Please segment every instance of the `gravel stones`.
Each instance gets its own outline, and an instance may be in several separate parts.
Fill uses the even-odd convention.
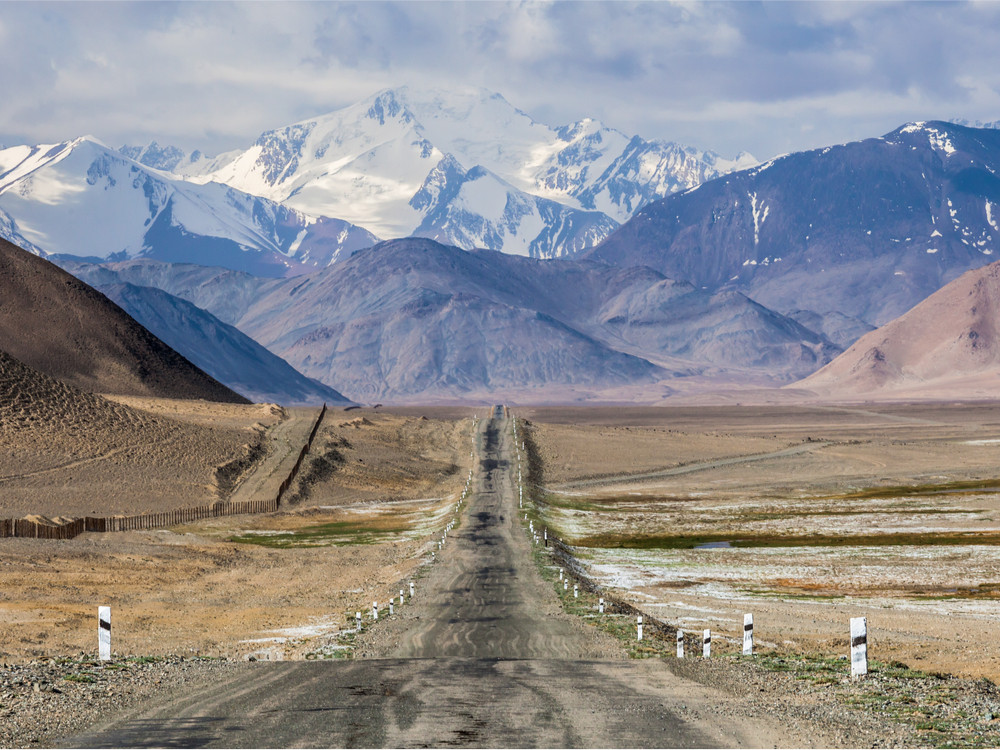
[[[223,660],[187,659],[181,656],[154,658],[131,658],[102,662],[84,656],[41,660],[16,665],[0,664],[0,747],[48,746],[59,737],[68,736],[143,700],[191,682],[223,676],[240,667],[236,663]]]

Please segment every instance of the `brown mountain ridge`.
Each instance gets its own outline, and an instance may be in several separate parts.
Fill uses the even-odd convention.
[[[51,263],[29,253],[6,241],[0,240],[0,349],[31,368],[87,392],[188,399],[236,403],[249,403],[246,399],[209,376],[153,335],[103,295]]]
[[[820,395],[838,397],[867,396],[973,398],[995,398],[1000,392],[1000,261],[984,267],[967,272],[897,318],[862,337],[846,351],[820,370],[790,387],[808,389]]]

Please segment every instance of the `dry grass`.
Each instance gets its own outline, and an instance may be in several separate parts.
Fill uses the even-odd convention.
[[[470,423],[366,412],[368,425],[339,427],[343,420],[333,413],[317,439],[318,445],[337,444],[345,460],[326,476],[312,475],[308,500],[278,514],[211,519],[163,531],[82,535],[74,540],[57,542],[23,539],[2,539],[0,561],[4,582],[0,595],[0,654],[6,660],[94,651],[96,606],[111,605],[116,653],[144,655],[195,652],[205,655],[299,657],[321,650],[325,633],[328,638],[374,600],[385,601],[398,590],[400,581],[416,574],[425,553],[447,519],[447,512],[469,469]],[[206,421],[203,406],[192,410],[162,401],[155,408],[190,422]],[[240,407],[226,407],[222,417],[229,425],[238,424]],[[246,418],[264,419],[263,407],[247,407]],[[299,481],[290,488],[293,495],[302,488]],[[301,476],[310,476],[308,459]]]
[[[254,439],[253,426],[276,420],[269,407],[213,404],[206,402],[178,402],[172,413],[163,408],[153,412],[142,408],[141,400],[133,400],[134,406],[81,391],[33,371],[0,352],[0,486],[0,517],[20,517],[31,514],[69,516],[151,512],[204,504],[218,498],[215,468],[245,451],[245,446]],[[216,428],[182,416],[191,411],[209,414],[213,409],[224,415],[228,424]]]

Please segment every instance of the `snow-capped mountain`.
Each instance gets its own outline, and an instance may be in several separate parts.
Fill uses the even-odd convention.
[[[164,171],[178,172],[206,158],[200,151],[196,150],[189,154],[174,146],[160,146],[155,140],[145,146],[122,146],[118,151],[133,160],[145,166]]]
[[[406,87],[386,91],[335,112],[262,134],[249,149],[208,159],[196,154],[188,156],[152,145],[145,150],[154,164],[173,163],[175,172],[197,182],[215,181],[293,207],[312,216],[339,216],[382,237],[425,236],[467,248],[478,247],[537,257],[557,257],[594,245],[648,202],[756,161],[744,153],[734,161],[672,143],[631,138],[590,119],[557,129],[538,123],[497,94],[481,89],[419,91]],[[126,147],[141,158],[144,150]]]
[[[644,265],[709,290],[735,289],[776,311],[792,315],[816,330],[845,333],[833,337],[843,346],[870,327],[892,320],[964,272],[995,261],[1000,249],[1000,130],[971,128],[940,122],[907,124],[885,136],[781,157],[761,166],[731,174],[648,205],[591,253],[590,258],[623,266]]]
[[[310,216],[300,211],[212,182],[199,184],[144,166],[88,136],[60,144],[30,147],[22,146],[0,150],[0,236],[38,254],[79,256],[100,259],[142,257],[225,266],[267,276],[282,276],[326,266],[339,255],[372,245],[378,240],[365,230],[338,219]]]

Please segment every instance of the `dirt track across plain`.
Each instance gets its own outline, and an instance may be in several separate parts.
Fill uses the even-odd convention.
[[[230,500],[236,502],[258,500],[269,500],[276,496],[281,484],[289,474],[307,440],[319,413],[318,409],[290,408],[285,410],[288,417],[276,425],[270,432],[269,437],[272,443],[266,457],[236,490]]]
[[[403,608],[399,616],[369,630],[359,644],[359,652],[384,657],[352,661],[247,665],[234,679],[193,688],[65,742],[69,746],[192,747],[315,746],[342,747],[485,746],[490,747],[685,747],[832,744],[834,737],[798,737],[787,728],[749,719],[719,720],[720,712],[732,718],[734,698],[671,674],[659,660],[624,661],[615,643],[577,619],[564,614],[534,567],[528,543],[514,519],[517,508],[507,419],[493,419],[482,424],[479,446],[481,460],[462,521],[419,586],[417,598]]]

